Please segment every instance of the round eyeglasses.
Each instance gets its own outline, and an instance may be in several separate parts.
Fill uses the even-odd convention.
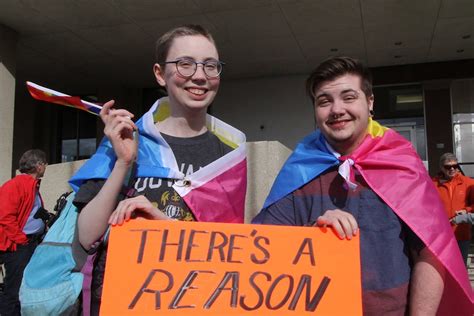
[[[209,78],[215,78],[219,77],[222,71],[223,67],[225,63],[217,60],[209,60],[202,62],[197,62],[193,60],[187,59],[180,59],[173,61],[165,61],[160,64],[170,64],[174,63],[176,65],[176,69],[179,74],[184,77],[191,77],[197,72],[197,67],[200,63],[203,67],[204,74]]]

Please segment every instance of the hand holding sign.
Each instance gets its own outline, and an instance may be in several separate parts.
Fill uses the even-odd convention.
[[[332,210],[328,210],[321,216],[317,218],[316,225],[324,227],[331,226],[334,230],[338,236],[338,237],[342,239],[346,238],[350,240],[352,237],[357,235],[358,229],[358,225],[356,220],[352,214],[348,212],[343,211],[339,209]]]
[[[160,220],[172,220],[161,211],[157,208],[143,195],[139,195],[139,196],[123,200],[119,203],[114,211],[111,215],[109,219],[109,224],[114,226],[117,225],[121,225],[137,215],[137,216],[142,217],[147,219]]]

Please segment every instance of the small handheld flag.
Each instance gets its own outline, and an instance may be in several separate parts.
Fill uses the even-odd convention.
[[[71,107],[78,109],[83,110],[95,115],[99,115],[100,111],[102,108],[101,106],[87,101],[82,100],[78,97],[67,95],[41,86],[28,81],[26,82],[28,90],[33,98],[39,100],[58,104]]]

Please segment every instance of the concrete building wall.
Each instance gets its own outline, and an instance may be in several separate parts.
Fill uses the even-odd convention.
[[[44,176],[41,182],[40,192],[42,196],[46,210],[53,211],[55,205],[57,200],[61,194],[72,190],[68,183],[68,181],[77,170],[83,165],[86,160],[81,160],[79,161],[69,162],[65,163],[53,164],[48,165]]]
[[[212,113],[219,118],[245,132],[247,136],[247,141],[278,141],[292,149],[299,140],[314,130],[314,119],[313,108],[310,101],[305,92],[305,85],[306,75],[299,76],[283,76],[279,77],[224,81],[221,84],[220,90],[212,107]]]
[[[287,147],[276,141],[262,141],[258,142],[251,142],[247,143],[247,188],[245,214],[245,222],[249,223],[252,219],[260,210],[264,202],[279,171],[291,152]]]
[[[14,119],[15,85],[16,61],[16,49],[18,37],[16,32],[4,26],[0,25],[0,133],[1,137],[0,146],[0,184],[11,178],[12,166],[13,134]]]

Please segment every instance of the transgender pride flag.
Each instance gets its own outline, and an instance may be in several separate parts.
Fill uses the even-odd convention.
[[[170,147],[161,135],[155,125],[170,115],[170,107],[168,98],[162,98],[156,102],[144,116],[136,122],[139,132],[139,146],[137,160],[137,177],[153,177],[175,179],[173,187],[176,191],[185,201],[192,211],[198,221],[236,223],[243,223],[244,215],[246,184],[246,160],[245,135],[240,131],[210,115],[206,116],[206,125],[209,131],[215,134],[223,142],[234,149],[234,150],[190,175],[183,174],[179,169],[173,153]],[[89,179],[107,179],[115,163],[116,158],[112,146],[108,140],[104,139],[96,152],[70,180],[71,186],[76,192],[82,183]]]

